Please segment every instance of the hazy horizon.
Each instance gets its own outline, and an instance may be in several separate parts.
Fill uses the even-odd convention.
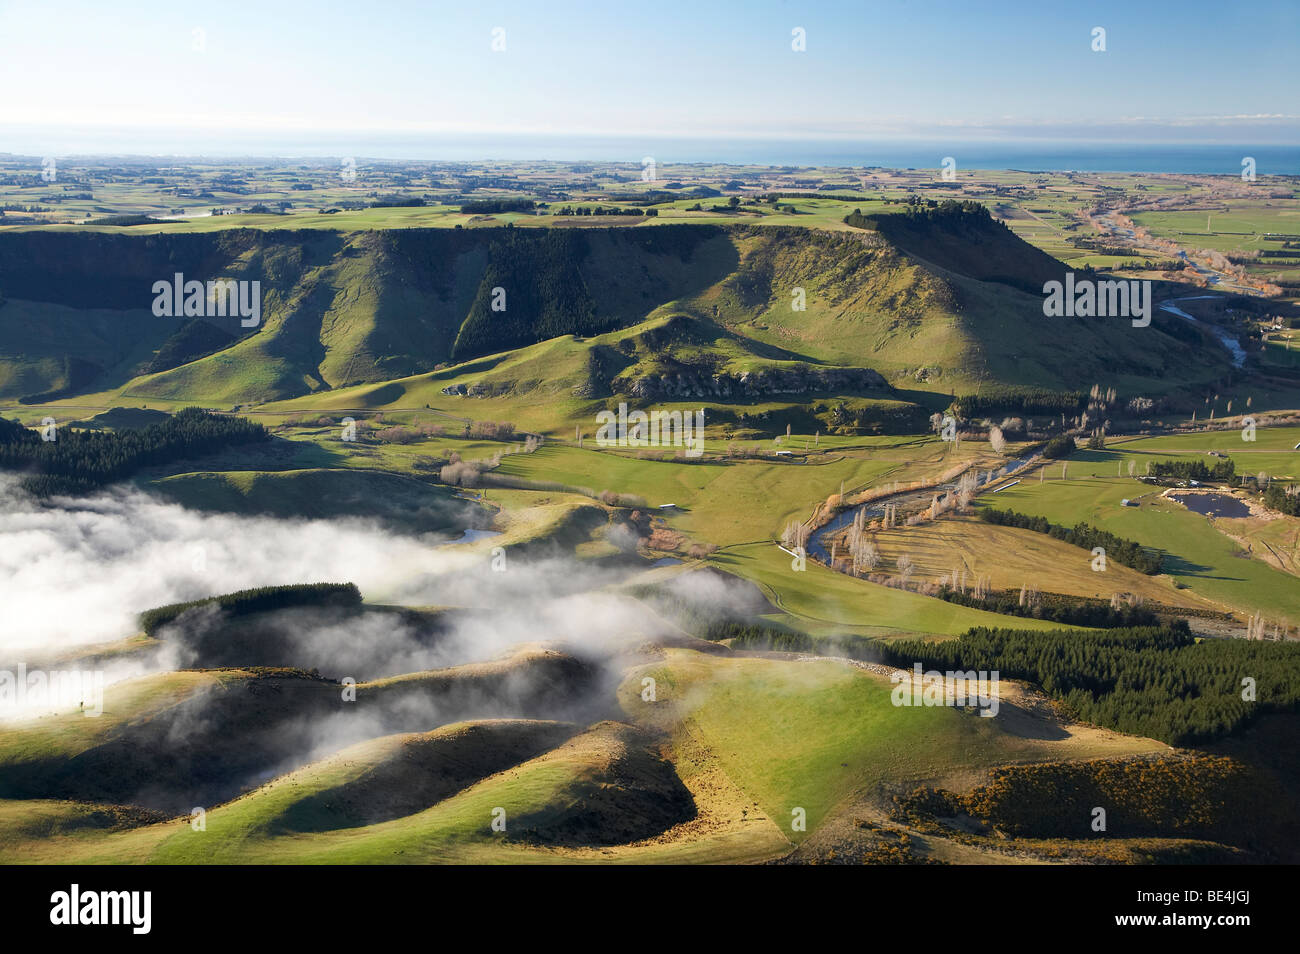
[[[362,6],[336,2],[208,5],[143,0],[124,12],[73,0],[54,19],[38,4],[19,2],[0,7],[0,32],[15,38],[60,34],[56,56],[34,43],[12,43],[0,65],[0,81],[24,94],[0,103],[0,152],[37,154],[356,155],[411,159],[400,143],[436,144],[440,141],[616,139],[651,144],[667,140],[804,143],[932,142],[976,151],[980,143],[1221,145],[1243,154],[1300,143],[1300,113],[1282,71],[1300,34],[1300,8],[1277,0],[1239,11],[1208,3],[1093,3],[1086,12],[1019,1],[982,10],[952,1],[863,6],[842,1],[803,6],[760,0],[740,11],[665,0],[649,15],[577,2],[558,2],[543,9],[507,2],[484,8],[384,0]],[[506,158],[504,151],[482,150],[453,156],[467,161]],[[366,143],[388,144],[389,151],[360,149]],[[686,154],[661,161],[708,161]]]
[[[188,146],[159,129],[155,139],[130,138],[132,148],[99,148],[74,134],[40,140],[5,137],[0,155],[31,159],[36,167],[46,155],[69,161],[121,160],[140,162],[320,162],[349,157],[363,163],[625,163],[637,169],[646,155],[663,165],[716,165],[778,167],[937,168],[945,156],[956,157],[960,169],[1238,175],[1243,155],[1255,157],[1259,175],[1300,175],[1300,147],[1288,144],[1189,142],[1089,142],[1009,138],[979,139],[882,137],[866,139],[809,138],[776,139],[722,136],[681,138],[569,136],[332,136],[327,138],[190,140]]]

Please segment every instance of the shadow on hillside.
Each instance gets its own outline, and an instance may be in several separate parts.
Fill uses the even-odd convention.
[[[1211,566],[1196,563],[1171,553],[1165,553],[1161,572],[1172,575],[1192,576],[1208,579],[1216,579],[1238,581],[1243,581],[1245,578],[1210,573]]]

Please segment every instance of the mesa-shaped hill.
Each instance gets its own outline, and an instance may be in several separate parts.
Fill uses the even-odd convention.
[[[115,391],[135,398],[230,403],[264,402],[416,375],[573,336],[586,340],[675,315],[691,322],[653,339],[625,335],[583,356],[594,387],[626,384],[630,393],[663,398],[703,380],[723,398],[737,389],[737,373],[760,377],[797,366],[833,392],[853,394],[888,384],[948,393],[974,390],[984,383],[1084,389],[1103,377],[1124,389],[1154,393],[1223,374],[1227,355],[1172,318],[1139,329],[1123,318],[1054,319],[1043,316],[1042,282],[1063,276],[1064,266],[984,214],[890,215],[861,220],[859,229],[835,232],[783,227],[686,225],[583,229],[412,229],[358,233],[236,230],[139,236],[69,231],[0,234],[0,398],[52,399],[78,393]],[[180,273],[189,280],[231,279],[261,282],[261,319],[256,327],[242,328],[239,318],[154,317],[152,284]]]

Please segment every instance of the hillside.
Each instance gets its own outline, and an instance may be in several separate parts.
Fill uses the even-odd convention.
[[[723,398],[746,392],[742,379],[794,368],[813,377],[796,389],[853,396],[888,384],[946,394],[992,383],[1074,388],[1090,386],[1102,372],[1135,391],[1168,391],[1167,373],[1177,368],[1181,384],[1220,377],[1227,365],[1220,353],[1152,327],[1136,329],[1123,319],[1055,320],[1042,316],[1041,284],[1065,267],[988,218],[937,222],[914,216],[884,215],[865,221],[876,229],[830,232],[784,227],[680,225],[638,229],[409,229],[352,233],[246,230],[138,236],[83,232],[0,234],[0,278],[7,300],[0,308],[0,398],[106,393],[141,401],[266,402],[362,384],[393,380],[574,335],[584,340],[673,315],[692,320],[654,337],[618,336],[574,355],[583,369],[571,386],[651,397],[712,392]],[[179,272],[188,280],[225,278],[261,282],[261,323],[243,328],[237,318],[154,318],[152,285]],[[538,369],[532,380],[546,380],[553,369]]]

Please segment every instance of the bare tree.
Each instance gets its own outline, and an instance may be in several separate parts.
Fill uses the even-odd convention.
[[[957,486],[957,507],[959,511],[964,512],[968,511],[978,485],[978,479],[974,471],[967,471],[960,479]]]
[[[809,526],[799,521],[790,521],[786,526],[782,535],[783,546],[791,550],[804,547],[809,535]]]
[[[1022,585],[1019,596],[1019,606],[1024,609],[1031,610],[1037,609],[1041,603],[1041,598],[1038,588],[1027,583]]]
[[[896,565],[903,585],[906,586],[916,570],[915,564],[910,555],[905,553],[899,555],[896,560]]]

